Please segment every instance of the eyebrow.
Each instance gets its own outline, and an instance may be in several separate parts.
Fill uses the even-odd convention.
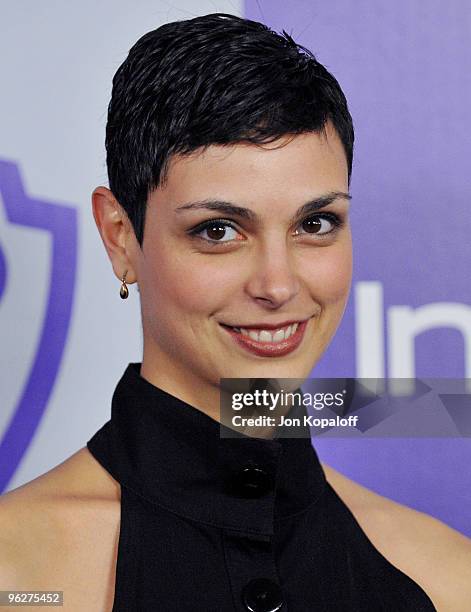
[[[179,213],[188,210],[198,210],[203,209],[210,210],[241,217],[250,221],[255,222],[259,221],[258,215],[248,208],[238,206],[230,202],[214,199],[206,199],[200,201],[190,202],[182,205],[176,208],[175,212]],[[314,198],[310,200],[297,209],[293,218],[297,219],[306,215],[317,211],[329,205],[338,199],[351,200],[352,196],[347,193],[334,191]]]

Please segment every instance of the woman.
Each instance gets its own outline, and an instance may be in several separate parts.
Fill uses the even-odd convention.
[[[120,298],[128,298],[130,283],[139,286],[144,342],[142,363],[129,363],[113,394],[111,418],[77,453],[49,472],[4,496],[0,504],[1,546],[0,581],[2,589],[63,590],[65,610],[251,611],[469,610],[471,599],[471,542],[437,520],[379,496],[320,463],[308,437],[247,436],[222,437],[218,423],[221,378],[306,378],[329,344],[341,320],[350,290],[352,262],[348,190],[352,165],[353,129],[347,105],[338,83],[308,51],[257,23],[218,13],[164,26],[140,38],[115,76],[107,126],[107,160],[110,188],[98,187],[93,194],[93,215],[120,286]]]

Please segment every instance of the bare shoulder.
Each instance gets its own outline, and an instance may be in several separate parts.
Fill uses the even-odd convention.
[[[96,577],[97,584],[107,585],[113,577],[113,564],[119,532],[120,512],[120,487],[84,447],[56,467],[26,484],[0,496],[0,590],[17,589],[64,590],[64,599],[68,593],[68,601],[79,601],[85,594],[79,591],[90,586],[90,575]],[[103,602],[113,594],[92,589],[87,593],[89,609],[103,609]],[[81,574],[86,573],[88,578],[82,580]]]
[[[372,543],[387,560],[414,580],[426,591],[439,612],[465,612],[470,609],[471,593],[471,540],[436,518],[403,505],[378,494],[355,482],[323,463],[323,467],[328,481],[349,508]]]

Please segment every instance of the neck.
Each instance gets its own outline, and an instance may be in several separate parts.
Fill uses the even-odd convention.
[[[203,412],[216,421],[220,422],[220,391],[219,386],[201,378],[188,368],[184,368],[181,364],[175,364],[170,356],[160,354],[144,346],[144,350],[140,375],[149,382]]]
[[[257,410],[249,409],[244,409],[236,413],[232,409],[232,394],[236,389],[222,388],[219,381],[215,383],[197,376],[190,368],[185,368],[180,364],[175,364],[170,356],[158,354],[149,350],[144,351],[140,375],[153,385],[189,404],[225,426],[247,436],[259,438],[273,438],[281,422],[282,417],[288,413],[292,406],[292,402],[282,406],[278,404],[275,410],[268,412],[261,407]],[[262,422],[245,421],[243,425],[233,423],[232,418],[235,414],[248,419],[266,414],[272,421],[266,419]],[[237,391],[247,393],[252,392],[259,386],[251,386],[251,380],[247,379],[246,386],[242,389],[238,381]],[[280,390],[281,386],[277,379],[269,379],[269,391],[275,394]],[[225,408],[221,412],[221,404]]]

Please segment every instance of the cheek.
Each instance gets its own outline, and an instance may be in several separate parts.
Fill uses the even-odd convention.
[[[313,295],[321,304],[338,303],[343,303],[347,300],[350,288],[352,276],[352,258],[351,249],[348,242],[319,250],[314,261],[311,260],[308,266],[306,266],[307,273],[305,279]]]
[[[206,257],[198,253],[192,253],[182,257],[175,257],[175,250],[172,257],[169,253],[162,253],[159,258],[154,260],[162,263],[156,265],[151,273],[153,290],[153,300],[155,304],[162,304],[164,308],[174,312],[178,311],[180,317],[211,313],[227,302],[228,296],[233,295],[234,284],[237,268],[233,269],[230,265],[221,265],[220,259],[215,256]]]
[[[176,256],[177,249],[160,248],[156,246],[148,260],[152,262],[145,274],[149,290],[147,302],[163,316],[166,311],[174,318],[177,311],[179,318],[215,312],[229,303],[245,278],[240,259],[227,256],[223,266],[218,255],[206,255],[194,252]],[[334,245],[317,249],[315,254],[305,252],[298,262],[304,282],[314,299],[321,304],[344,303],[348,297],[352,273],[351,235],[347,234],[343,240]]]

